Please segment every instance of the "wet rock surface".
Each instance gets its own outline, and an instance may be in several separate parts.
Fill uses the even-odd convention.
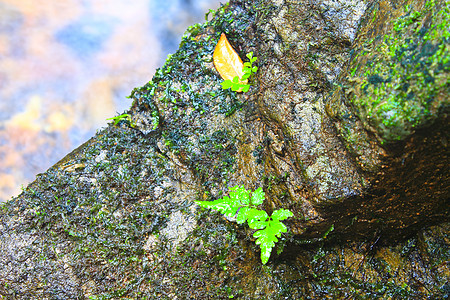
[[[404,3],[337,1],[232,1],[215,12],[208,23],[193,26],[188,29],[177,51],[144,87],[133,89],[130,117],[106,128],[39,177],[16,198],[2,206],[0,218],[0,294],[7,298],[94,299],[132,298],[169,299],[254,299],[376,298],[437,299],[447,297],[449,288],[448,249],[448,155],[445,144],[447,128],[446,103],[442,95],[448,92],[448,65],[436,62],[437,87],[433,98],[436,116],[416,126],[406,126],[410,133],[399,140],[385,140],[385,127],[372,125],[356,103],[342,96],[358,92],[357,80],[345,77],[365,79],[366,73],[350,72],[352,64],[359,64],[355,54],[370,31],[375,36],[390,33],[397,19],[420,12],[405,28],[438,12],[448,15],[445,1],[414,2],[405,10]],[[290,230],[280,240],[268,265],[261,265],[251,229],[226,220],[220,214],[198,208],[193,200],[211,200],[225,195],[230,187],[241,185],[253,190],[261,186],[266,194],[265,210],[288,208],[296,215],[285,223]],[[212,63],[212,53],[222,31],[242,57],[251,50],[258,58],[258,72],[249,93],[239,94],[220,88],[221,80]],[[448,38],[429,41],[443,44],[437,48],[448,54]],[[424,21],[421,26],[432,28],[433,21]]]

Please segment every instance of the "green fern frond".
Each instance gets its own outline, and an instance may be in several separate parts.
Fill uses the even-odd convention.
[[[230,189],[229,198],[228,196],[212,201],[194,201],[202,207],[217,210],[229,218],[236,217],[236,223],[241,224],[247,222],[250,228],[257,230],[253,236],[257,239],[256,244],[260,246],[261,252],[261,260],[263,264],[267,263],[273,248],[283,232],[287,232],[287,227],[281,221],[293,216],[292,212],[286,209],[275,210],[270,217],[264,210],[260,210],[255,207],[263,203],[265,195],[261,187],[251,193],[242,186],[237,186]]]

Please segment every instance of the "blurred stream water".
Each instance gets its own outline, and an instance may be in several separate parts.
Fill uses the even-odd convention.
[[[141,86],[151,79],[156,69],[163,64],[167,54],[175,52],[186,28],[194,23],[203,22],[205,13],[210,9],[218,9],[219,0],[135,0],[131,2],[120,0],[61,0],[57,1],[11,0],[0,0],[0,203],[20,193],[22,187],[34,180],[36,174],[43,172],[79,145],[94,135],[96,131],[107,124],[106,119],[128,108],[132,102],[126,98],[134,87]]]

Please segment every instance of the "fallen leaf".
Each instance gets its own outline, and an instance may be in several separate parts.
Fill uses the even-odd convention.
[[[233,80],[233,78],[237,76],[241,79],[244,74],[243,69],[244,65],[241,59],[237,53],[228,41],[225,34],[223,32],[215,48],[213,56],[214,65],[221,76],[224,80]],[[246,84],[248,80],[240,80],[241,83]]]

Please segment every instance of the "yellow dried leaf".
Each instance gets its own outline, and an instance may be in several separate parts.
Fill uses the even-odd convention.
[[[240,79],[244,75],[243,68],[243,63],[241,59],[237,53],[228,41],[225,34],[223,32],[215,48],[213,56],[214,65],[221,76],[224,80],[232,80],[237,75]],[[246,84],[248,80],[244,80],[240,83]]]

